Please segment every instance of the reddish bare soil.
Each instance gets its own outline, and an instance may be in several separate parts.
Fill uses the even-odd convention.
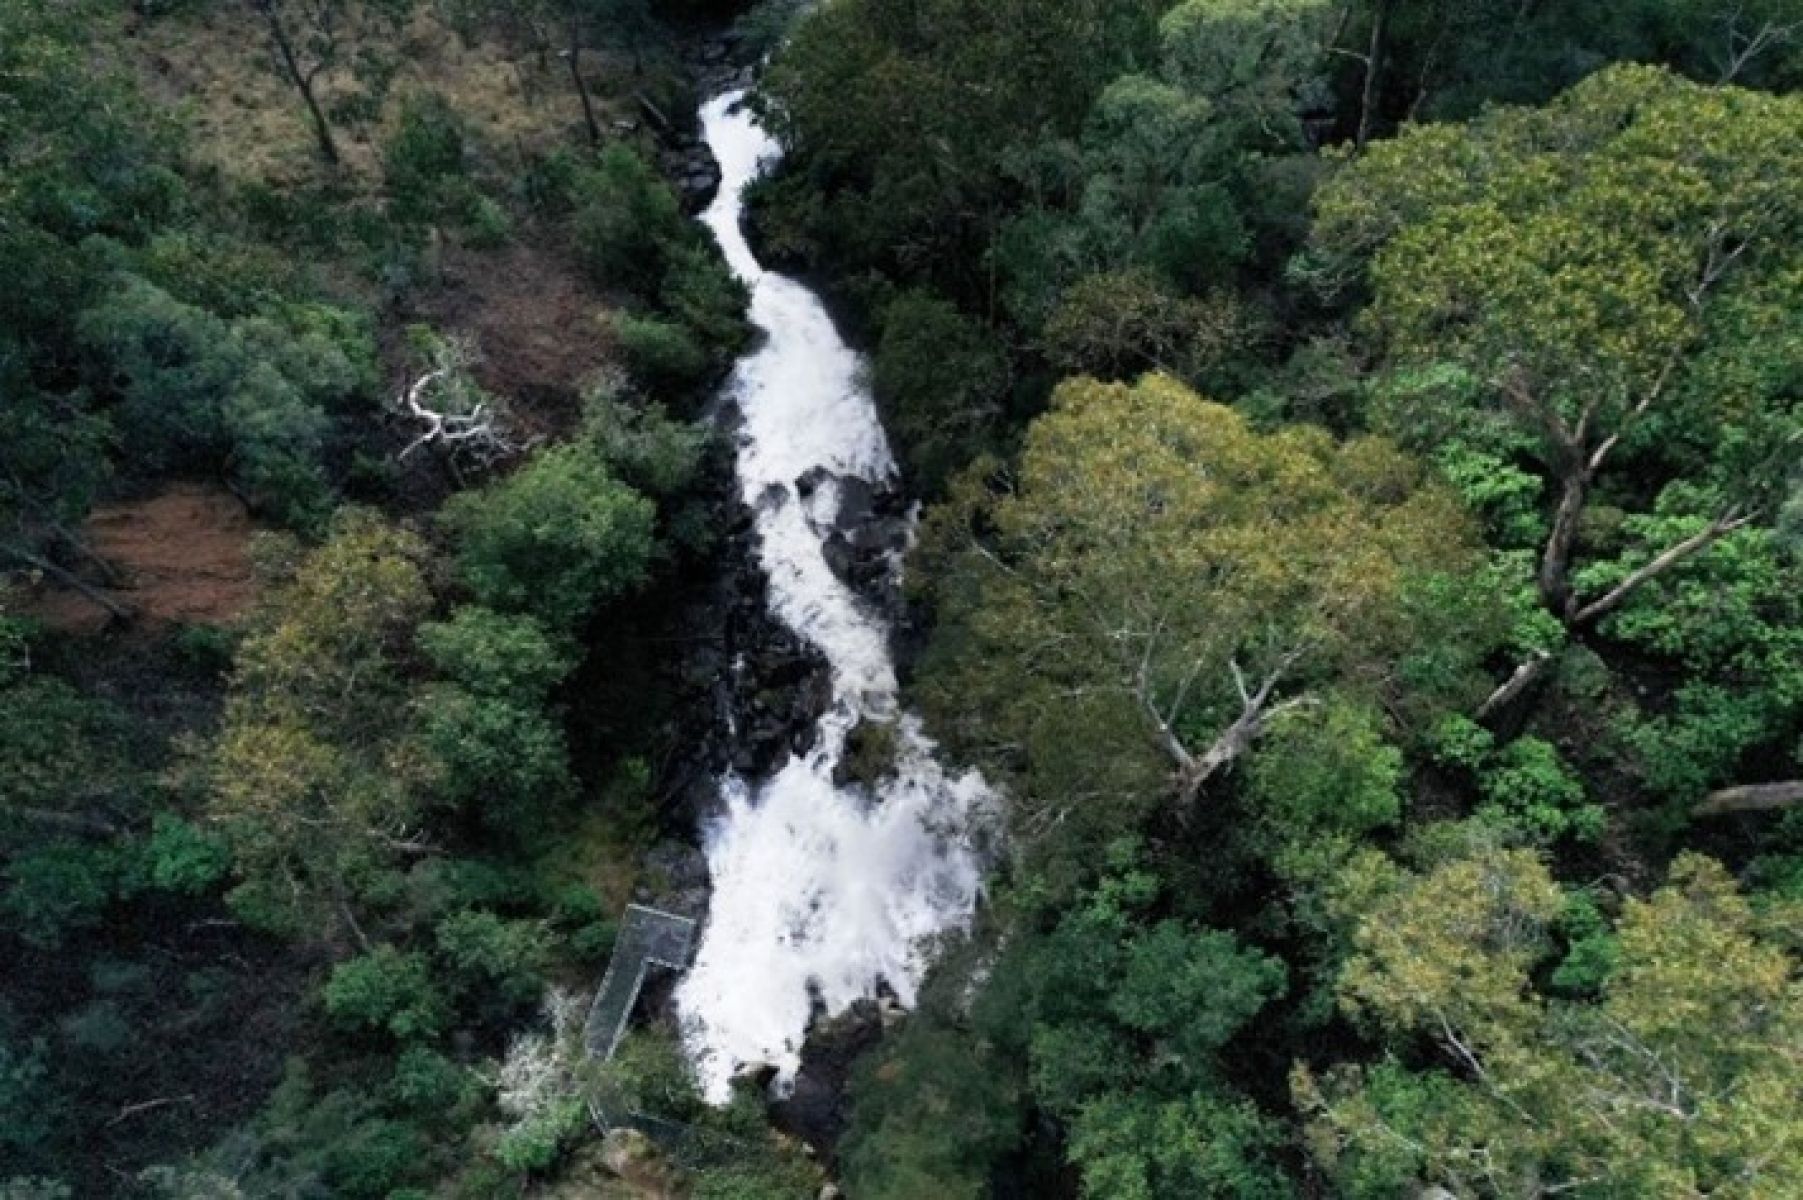
[[[522,241],[492,252],[445,245],[439,284],[420,300],[415,318],[443,331],[470,337],[481,356],[472,371],[485,388],[508,399],[519,414],[540,432],[554,432],[574,418],[581,388],[595,372],[612,361],[613,341],[606,318],[607,309],[565,256]]]
[[[245,507],[234,495],[214,485],[181,481],[148,499],[98,506],[84,527],[90,546],[119,573],[120,585],[107,591],[146,624],[190,623],[225,624],[241,614],[256,597],[257,584],[248,553],[248,542],[256,527]],[[98,632],[108,624],[108,613],[75,591],[42,582],[25,593],[17,610],[56,629],[76,633]]]

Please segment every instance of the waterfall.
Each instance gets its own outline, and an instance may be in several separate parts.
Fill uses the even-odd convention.
[[[742,415],[735,466],[742,498],[754,513],[759,559],[775,616],[822,653],[831,670],[832,698],[809,754],[792,758],[768,779],[722,778],[720,813],[703,833],[713,893],[696,960],[676,994],[687,1048],[710,1100],[728,1099],[732,1075],[747,1062],[774,1063],[783,1082],[793,1078],[816,997],[830,1015],[873,993],[880,979],[909,1006],[925,967],[921,939],[968,922],[979,896],[980,867],[966,833],[990,803],[990,792],[975,772],[953,777],[942,769],[916,718],[900,709],[887,620],[832,573],[823,550],[839,501],[831,482],[804,492],[797,482],[811,471],[878,483],[894,479],[896,465],[864,378],[863,359],[843,342],[821,300],[801,283],[761,268],[741,230],[744,190],[776,155],[776,145],[732,91],[703,106],[704,136],[722,168],[721,191],[701,219],[714,232],[732,269],[751,289],[750,315],[765,337],[734,369],[727,397]],[[832,781],[850,732],[865,717],[894,723],[897,770],[871,794]]]

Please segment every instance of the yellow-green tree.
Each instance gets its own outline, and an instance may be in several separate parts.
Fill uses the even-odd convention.
[[[1428,595],[1473,567],[1475,539],[1450,492],[1422,481],[1413,461],[1380,439],[1338,444],[1322,430],[1299,426],[1268,434],[1168,378],[1153,376],[1134,386],[1078,380],[1059,388],[1050,411],[1030,428],[1017,471],[997,496],[970,480],[929,526],[928,558],[943,630],[923,688],[944,730],[1016,777],[1016,831],[1027,837],[1070,823],[1110,825],[1164,793],[1184,812],[1283,716],[1320,705],[1329,692],[1375,699],[1395,693],[1402,664],[1435,633]],[[1442,684],[1456,692],[1465,676],[1455,665]]]
[[[1528,852],[1492,850],[1442,865],[1423,875],[1401,875],[1360,921],[1340,984],[1342,1006],[1403,1056],[1415,1045],[1432,1045],[1436,1061],[1411,1071],[1397,1057],[1373,1068],[1339,1067],[1320,1080],[1300,1068],[1294,1079],[1298,1102],[1313,1114],[1309,1143],[1318,1160],[1352,1196],[1388,1195],[1410,1186],[1435,1183],[1462,1196],[1660,1196],[1783,1197],[1803,1189],[1803,996],[1795,958],[1718,862],[1689,854],[1673,863],[1666,885],[1645,899],[1627,899],[1615,927],[1616,962],[1589,1003],[1542,995],[1534,984],[1553,947],[1550,930],[1566,899],[1544,866]]]
[[[355,880],[398,855],[417,850],[429,762],[408,736],[409,694],[400,666],[410,651],[413,630],[431,607],[424,541],[368,512],[347,511],[323,546],[299,559],[263,602],[238,656],[223,728],[212,754],[211,816],[228,832],[243,881],[234,898],[243,911],[266,924],[328,937],[341,923],[355,930],[350,900]]]

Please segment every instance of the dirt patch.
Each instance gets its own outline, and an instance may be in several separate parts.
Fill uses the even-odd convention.
[[[471,339],[480,355],[472,371],[483,387],[511,401],[537,433],[559,433],[575,418],[582,385],[613,359],[613,339],[606,319],[607,309],[560,249],[519,242],[491,252],[445,245],[438,280],[430,291],[418,297],[407,319]]]
[[[83,527],[90,547],[118,573],[117,585],[103,589],[149,626],[176,623],[225,624],[239,616],[256,598],[257,584],[247,545],[257,526],[239,499],[215,485],[182,481],[147,499],[101,505]],[[94,633],[108,626],[107,611],[77,592],[42,581],[24,590],[17,612],[69,633]]]

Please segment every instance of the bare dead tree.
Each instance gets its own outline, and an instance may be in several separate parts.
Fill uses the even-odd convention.
[[[454,468],[491,469],[529,450],[539,439],[518,437],[501,403],[482,391],[467,375],[475,354],[466,343],[453,340],[440,343],[435,350],[433,367],[403,388],[396,401],[403,415],[421,426],[421,431],[396,457],[402,462],[424,447],[432,447],[446,455]]]
[[[1718,83],[1726,84],[1734,82],[1755,59],[1803,35],[1803,19],[1785,22],[1770,19],[1756,20],[1748,16],[1743,5],[1737,4],[1723,19],[1726,36],[1725,52],[1721,65]]]
[[[566,55],[572,80],[579,97],[588,136],[592,146],[599,146],[602,140],[602,134],[586,79],[581,68],[581,57],[584,45],[582,11],[580,4],[571,3],[568,23],[569,43]]]
[[[1706,797],[1691,813],[1696,817],[1713,817],[1752,812],[1779,811],[1803,804],[1803,780],[1776,783],[1736,786],[1717,790]]]
[[[1170,758],[1175,769],[1175,792],[1183,810],[1187,812],[1209,779],[1241,758],[1269,730],[1273,721],[1283,713],[1313,706],[1318,699],[1306,694],[1277,701],[1276,690],[1301,656],[1300,650],[1284,655],[1255,688],[1251,688],[1237,659],[1227,662],[1241,703],[1241,712],[1200,754],[1191,750],[1177,733],[1174,722],[1205,663],[1199,662],[1190,669],[1169,705],[1161,705],[1154,696],[1150,675],[1151,651],[1157,640],[1156,636],[1147,640],[1147,650],[1132,686],[1133,696],[1152,723],[1159,748]]]

